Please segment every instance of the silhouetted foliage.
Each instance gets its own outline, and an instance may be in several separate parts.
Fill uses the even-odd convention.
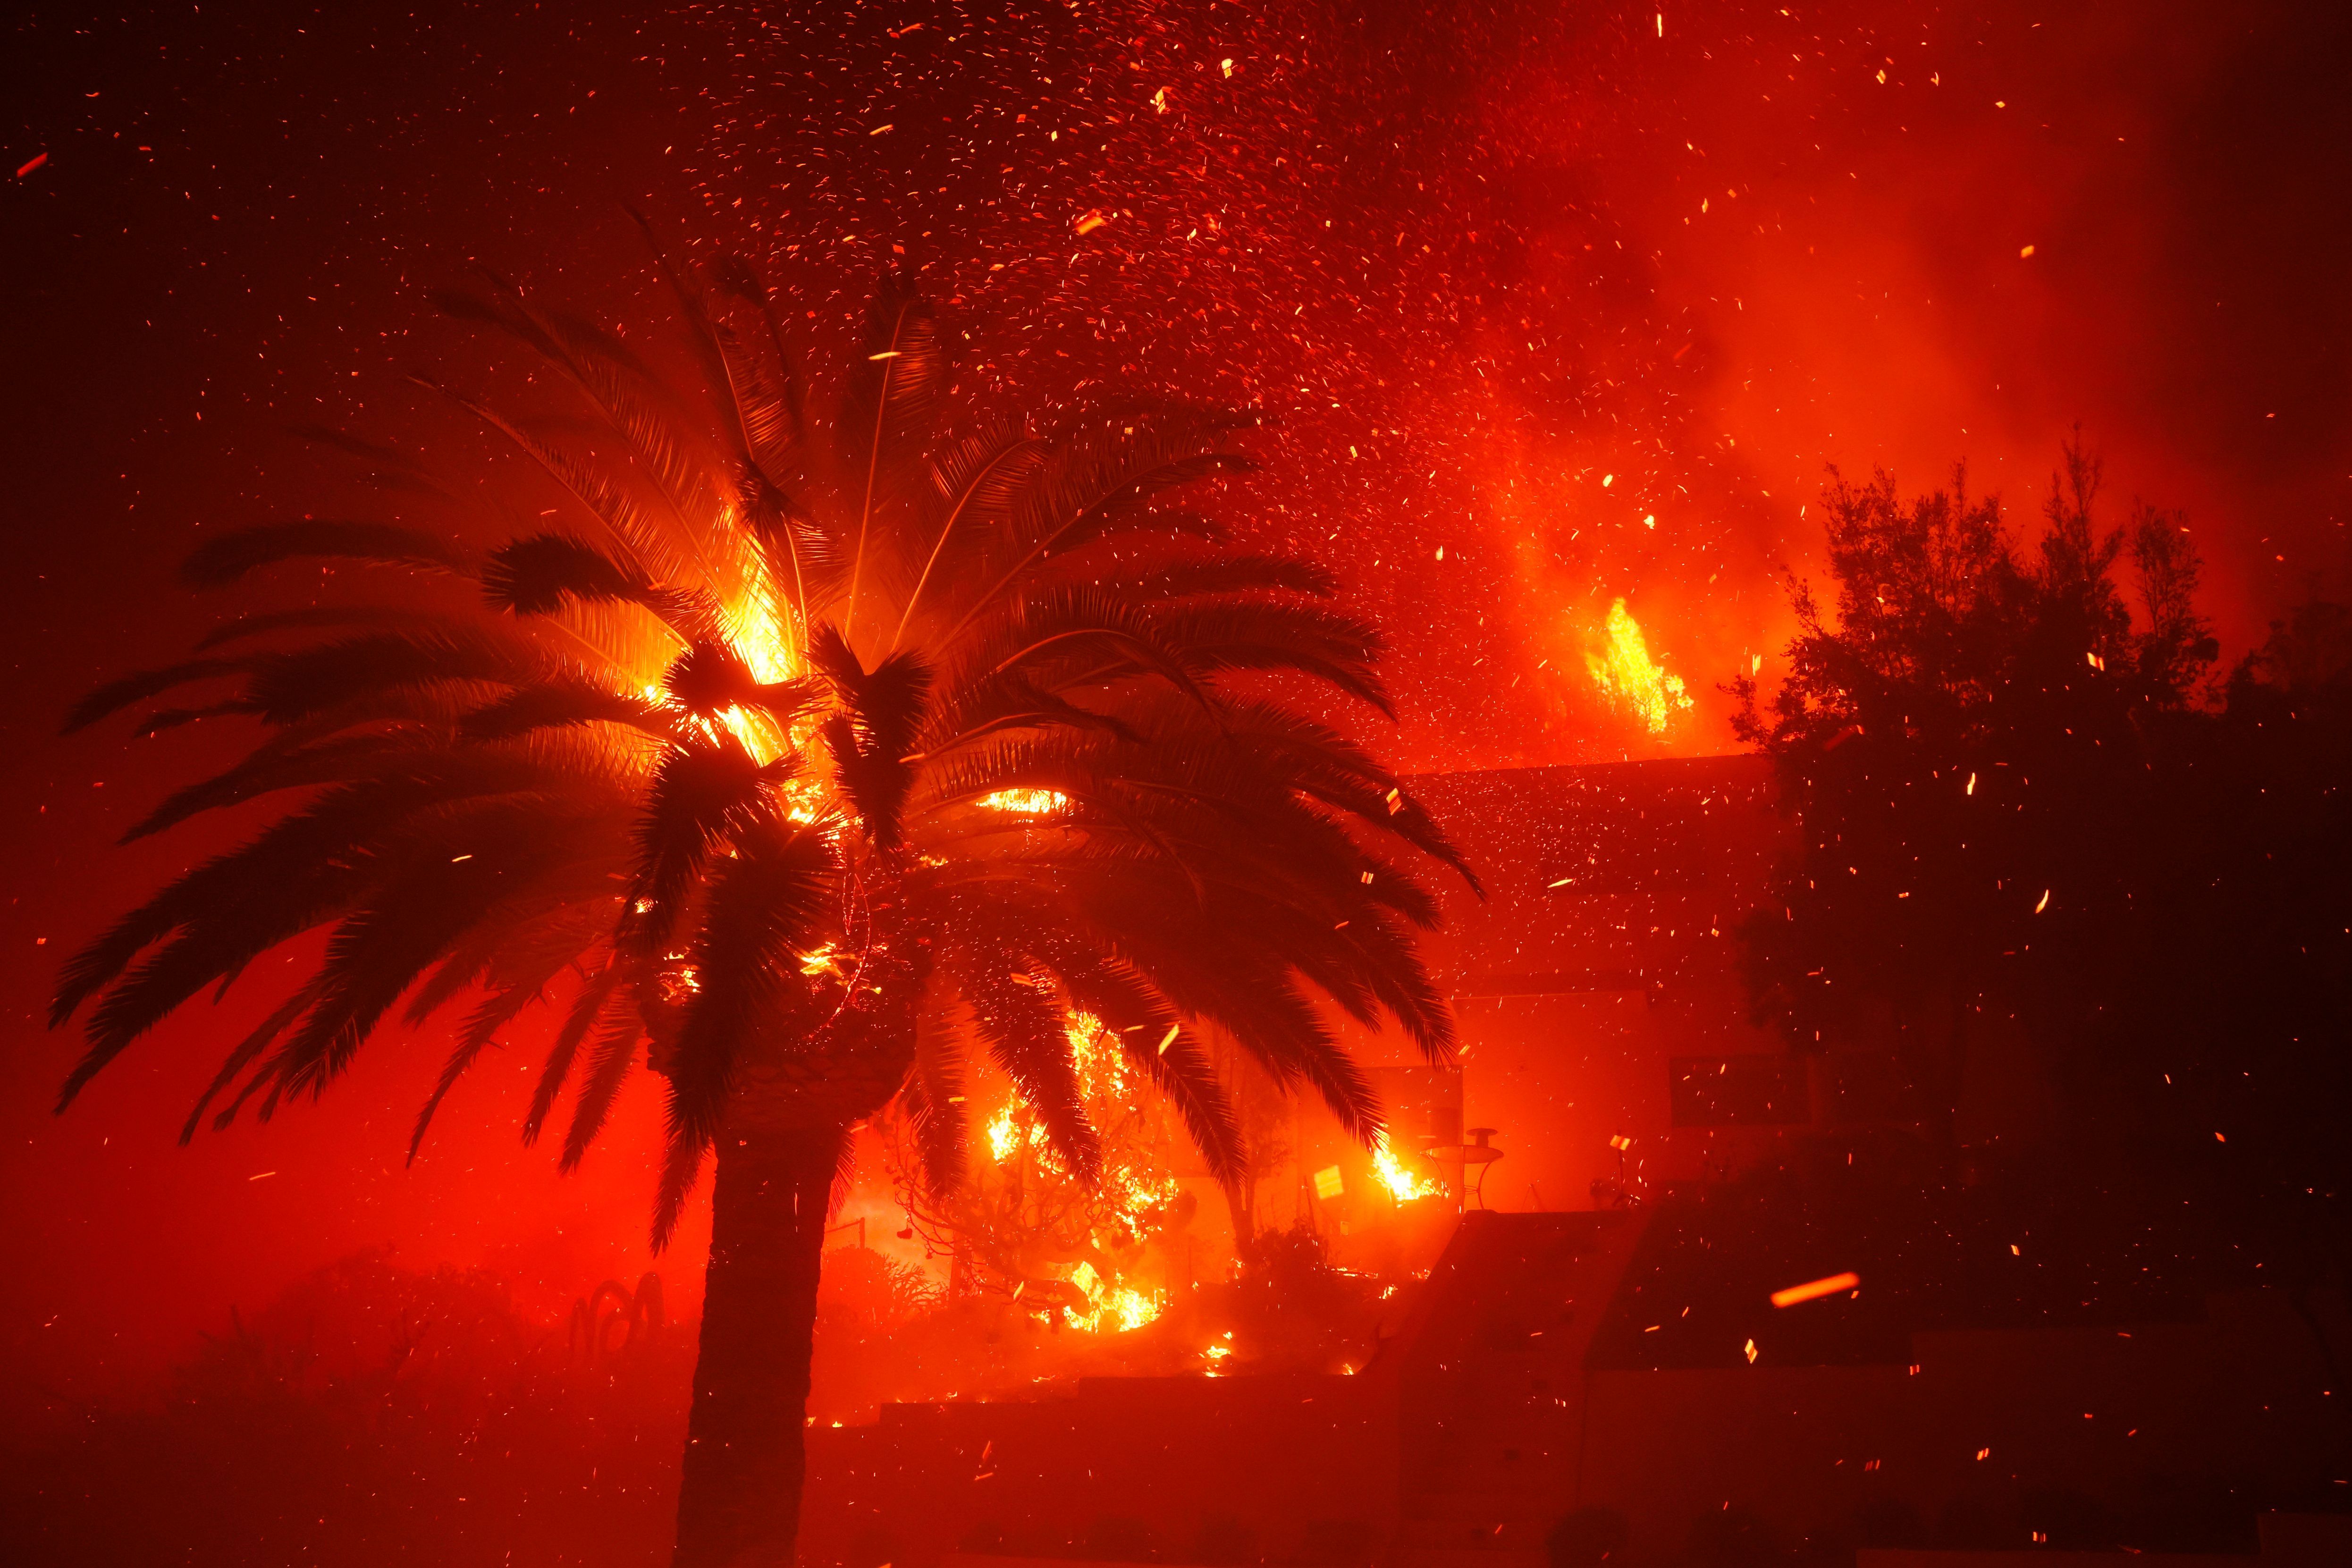
[[[1742,934],[1756,1009],[1803,1051],[1895,1050],[1906,1070],[1910,1102],[1897,1113],[1947,1143],[1990,1047],[2020,1048],[2053,1102],[2042,1134],[2063,1136],[2082,1178],[2129,1187],[2132,1171],[2162,1171],[2238,1204],[2248,1257],[2269,1257],[2282,1281],[2306,1287],[2341,1260],[2339,1200],[2351,1170],[2338,1127],[2352,1097],[2352,615],[2323,600],[2301,606],[2223,681],[2200,684],[2219,653],[2196,608],[2197,562],[2179,518],[2142,507],[2128,530],[2103,531],[2093,517],[2099,471],[2075,443],[2053,485],[2035,554],[2021,558],[2002,531],[1998,505],[1955,488],[1905,501],[1885,474],[1866,488],[1834,479],[1826,495],[1835,619],[1802,587],[1788,680],[1768,703],[1744,680],[1739,731],[1769,756],[1801,847]],[[2128,556],[2137,614],[2115,581]]]
[[[394,1016],[413,1026],[469,1003],[409,1152],[456,1081],[540,1003],[562,1009],[523,1131],[534,1139],[566,1092],[575,1096],[562,1160],[576,1165],[639,1064],[667,1079],[669,1142],[654,1207],[657,1246],[715,1150],[714,1243],[681,1521],[681,1564],[790,1551],[824,1204],[849,1127],[882,1112],[905,1117],[934,1181],[954,1180],[964,1134],[960,1059],[982,1051],[1018,1087],[1071,1172],[1092,1178],[1099,1142],[1074,1086],[1072,1014],[1171,1100],[1213,1173],[1230,1186],[1244,1170],[1237,1125],[1207,1045],[1228,1040],[1284,1088],[1311,1090],[1360,1138],[1381,1130],[1378,1102],[1312,998],[1449,1058],[1452,1021],[1415,949],[1438,910],[1426,877],[1462,859],[1388,768],[1302,703],[1309,693],[1387,712],[1375,627],[1328,605],[1330,578],[1307,563],[1236,549],[1223,524],[1176,505],[1249,469],[1243,416],[1131,399],[1008,417],[950,407],[950,341],[919,295],[886,282],[833,375],[809,380],[793,345],[803,323],[739,260],[692,276],[657,251],[701,384],[669,385],[614,334],[540,305],[503,279],[443,303],[520,345],[574,415],[510,416],[457,392],[449,398],[520,452],[565,524],[480,550],[461,536],[511,519],[416,476],[450,514],[440,531],[360,522],[272,524],[210,540],[187,565],[190,584],[217,587],[299,559],[436,579],[396,616],[373,605],[240,617],[198,659],[112,683],[73,709],[69,729],[183,688],[213,688],[204,706],[151,715],[151,730],[206,713],[264,726],[247,760],[171,797],[137,832],[264,799],[282,813],[251,842],[197,866],[73,956],[58,983],[52,1024],[88,1015],[61,1106],[174,1009],[230,986],[283,944],[318,937],[277,1011],[229,1051],[187,1127],[322,1092]]]
[[[2081,962],[2112,943],[2151,855],[2144,829],[2162,809],[2154,757],[2216,649],[2193,609],[2197,561],[2177,521],[2143,509],[2129,536],[2149,629],[2137,631],[2112,574],[2127,536],[2095,524],[2098,468],[2075,444],[2053,484],[2035,556],[2021,559],[2004,530],[1997,500],[1969,497],[1963,471],[1951,488],[1905,501],[1888,474],[1861,487],[1836,476],[1824,495],[1829,566],[1837,584],[1835,617],[1802,585],[1788,678],[1766,705],[1752,679],[1737,682],[1738,733],[1773,759],[1784,808],[1801,819],[1802,850],[1744,932],[1748,976],[1760,1016],[1777,1020],[1800,1049],[1833,1047],[1885,1018],[1895,1032],[1926,1117],[1947,1121],[1958,1103],[1969,1037],[1984,1013],[2071,1029]]]

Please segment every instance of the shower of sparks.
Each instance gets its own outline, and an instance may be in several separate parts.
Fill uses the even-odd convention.
[[[1319,554],[1376,618],[1429,628],[1394,665],[1410,740],[1425,761],[1462,765],[1502,752],[1543,762],[1668,737],[1657,723],[1608,722],[1613,694],[1575,677],[1576,649],[1551,646],[1559,608],[1608,580],[1633,597],[1654,583],[1716,584],[1728,537],[1769,512],[1740,442],[1692,421],[1707,395],[1685,312],[1589,329],[1586,291],[1653,283],[1656,252],[1633,249],[1601,211],[1525,201],[1496,168],[1528,174],[1587,155],[1517,114],[1492,138],[1396,137],[1384,102],[1420,90],[1412,60],[1457,58],[1465,41],[1446,19],[1421,16],[1370,42],[1295,12],[1172,14],[1148,0],[1000,16],[986,27],[902,31],[878,16],[807,30],[724,14],[710,22],[733,65],[709,90],[719,129],[687,170],[708,208],[753,230],[779,272],[830,281],[895,268],[918,278],[958,323],[964,386],[1058,405],[1076,388],[1152,386],[1190,401],[1265,412],[1261,525],[1325,540]],[[1701,707],[1732,631],[1719,603],[1740,586],[1727,578],[1665,627],[1689,685],[1667,708]],[[1549,18],[1481,79],[1482,101],[1553,100],[1544,60],[1582,57],[1573,26]],[[1748,595],[1736,626],[1751,645],[1773,637],[1767,595]],[[1643,431],[1641,458],[1612,438],[1599,464],[1599,423],[1622,420]],[[1605,470],[1616,521],[1596,522],[1580,503]],[[774,93],[783,79],[854,82],[841,96]],[[1465,701],[1492,713],[1458,723]]]

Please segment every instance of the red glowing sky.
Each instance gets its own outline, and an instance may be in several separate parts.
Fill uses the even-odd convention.
[[[1316,540],[1394,633],[1404,724],[1392,752],[1422,768],[1725,748],[1719,682],[1786,635],[1784,572],[1805,570],[1825,464],[1937,482],[1959,458],[2024,521],[2073,423],[2106,458],[2113,497],[2183,508],[2210,563],[2208,604],[2233,655],[2316,579],[2340,591],[2352,455],[2341,265],[2352,107],[2328,73],[2352,43],[2338,6],[1677,5],[1182,5],[1119,4],[864,7],[811,38],[740,6],[551,24],[520,8],[37,18],[16,28],[5,169],[48,157],[0,189],[8,288],[8,687],[5,1064],[0,1070],[0,1250],[29,1281],[0,1312],[10,1363],[143,1356],[297,1271],[362,1243],[396,1239],[411,1258],[492,1260],[554,1300],[642,1262],[645,1121],[626,1125],[578,1181],[514,1146],[496,1068],[445,1113],[431,1157],[403,1173],[398,1149],[434,1053],[383,1049],[325,1103],[178,1151],[171,1138],[229,1016],[181,1019],[58,1122],[45,1110],[71,1048],[37,1022],[57,955],[195,847],[107,848],[127,820],[227,737],[51,739],[65,702],[107,672],[171,659],[213,613],[169,579],[195,531],[310,508],[324,472],[282,435],[290,422],[350,423],[465,460],[473,448],[420,414],[399,373],[480,379],[470,339],[433,320],[423,296],[483,260],[654,335],[663,318],[617,203],[641,202],[678,231],[758,247],[822,306],[887,258],[918,271],[970,330],[973,383],[1048,400],[1094,381],[1248,402],[1276,417],[1283,469],[1261,486],[1266,527]],[[1658,742],[1599,707],[1580,654],[1619,595],[1700,706]]]

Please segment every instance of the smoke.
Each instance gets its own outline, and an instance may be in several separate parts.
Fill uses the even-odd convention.
[[[0,327],[17,379],[8,443],[12,668],[0,718],[22,763],[0,780],[10,859],[0,1184],[13,1197],[1,1241],[26,1276],[0,1319],[11,1366],[130,1366],[353,1246],[396,1235],[417,1261],[483,1263],[558,1308],[594,1279],[637,1275],[658,1106],[630,1106],[578,1181],[511,1135],[524,1074],[494,1067],[458,1092],[415,1170],[398,1156],[441,1044],[386,1042],[325,1102],[181,1150],[171,1140],[250,997],[171,1024],[63,1122],[46,1112],[73,1046],[37,1023],[57,957],[208,847],[175,839],[109,847],[175,780],[234,753],[225,735],[49,741],[66,702],[99,679],[176,658],[222,606],[185,596],[169,574],[203,530],[300,513],[320,503],[284,426],[319,421],[425,444],[429,459],[470,475],[480,448],[419,418],[404,372],[474,384],[479,347],[435,326],[423,296],[487,262],[649,340],[668,318],[620,197],[701,242],[750,240],[821,311],[849,302],[885,265],[915,271],[969,330],[967,389],[1052,402],[1115,386],[1246,405],[1272,421],[1253,526],[1314,540],[1391,634],[1403,726],[1385,749],[1424,769],[1727,748],[1721,681],[1785,640],[1784,573],[1808,569],[1824,462],[1938,483],[1957,458],[2026,517],[2073,423],[2105,457],[2116,519],[2133,494],[2182,509],[2208,564],[2207,604],[2233,652],[2319,575],[2339,589],[2352,429],[2343,265],[2352,103],[2332,74],[2352,22],[2334,5],[1892,6],[1652,5],[1008,2],[894,5],[848,7],[575,8],[560,29],[533,8],[347,7],[290,28],[228,6],[28,26],[8,170],[48,155],[6,188],[13,308]],[[1660,734],[1611,705],[1591,668],[1621,598],[1652,663],[1694,700]]]
[[[754,227],[775,260],[845,289],[887,266],[915,271],[964,310],[977,377],[1034,404],[1118,385],[1242,404],[1277,420],[1285,468],[1260,494],[1268,528],[1312,534],[1397,634],[1409,752],[1424,767],[1725,748],[1721,682],[1786,640],[1785,577],[1806,567],[1825,464],[1940,484],[1960,460],[2028,518],[2064,433],[2079,421],[2119,490],[2188,508],[2210,563],[2209,606],[2236,646],[2340,556],[2347,386],[2322,348],[2346,309],[2323,275],[2347,219],[2301,190],[2347,158],[2346,110],[2314,73],[2347,24],[2321,9],[2099,8],[2050,20],[2018,4],[1958,16],[1877,5],[1587,8],[1542,4],[1234,6],[1114,3],[990,7],[911,5],[802,30],[752,7],[694,14],[730,46],[716,132],[692,173],[714,221]],[[1697,705],[1661,735],[1615,711],[1587,667],[1619,598]]]

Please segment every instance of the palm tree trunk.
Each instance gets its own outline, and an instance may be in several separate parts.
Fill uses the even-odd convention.
[[[788,1568],[793,1558],[804,1479],[804,1429],[818,1286],[830,1191],[845,1133],[839,1127],[799,1129],[752,1128],[723,1132],[717,1140],[713,1228],[678,1513],[674,1568]]]

